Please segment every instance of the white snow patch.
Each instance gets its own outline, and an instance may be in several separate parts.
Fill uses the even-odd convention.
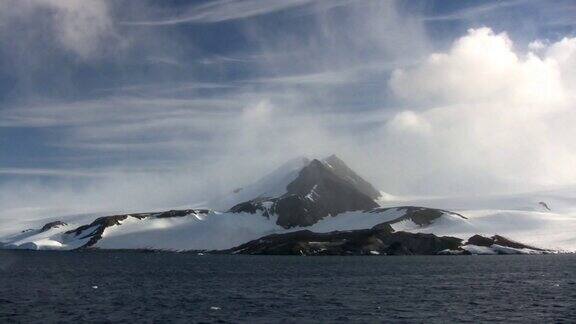
[[[314,225],[305,228],[299,227],[289,230],[292,231],[307,229],[314,232],[323,233],[335,231],[355,230],[362,229],[368,229],[381,223],[393,220],[403,215],[406,212],[393,208],[382,212],[368,213],[360,211],[348,212],[343,213],[336,216],[329,216],[322,219]]]
[[[441,251],[437,254],[442,255],[459,255],[463,254],[463,251],[459,250],[456,250],[446,249]]]
[[[465,240],[476,234],[490,237],[497,234],[518,242],[540,248],[568,252],[576,252],[576,188],[569,190],[562,190],[516,195],[481,197],[449,198],[428,200],[403,201],[401,205],[421,206],[451,210],[464,215],[467,219],[451,214],[445,214],[429,225],[420,227],[409,221],[393,224],[393,229],[419,233],[432,233],[439,236],[454,236]],[[327,217],[312,226],[284,229],[276,224],[277,217],[273,215],[269,219],[260,212],[253,214],[243,213],[237,214],[213,212],[206,214],[196,214],[180,217],[157,219],[153,217],[141,220],[130,217],[120,225],[107,228],[103,234],[103,239],[95,246],[105,248],[148,248],[178,250],[195,249],[199,250],[226,249],[269,234],[290,232],[304,229],[321,233],[372,228],[381,223],[393,220],[405,214],[404,210],[393,208],[378,213],[348,212],[332,217]],[[77,235],[63,233],[85,224],[90,224],[98,215],[82,216],[75,218],[50,218],[43,221],[36,220],[35,226],[25,227],[37,229],[21,232],[22,227],[10,232],[16,234],[0,236],[0,243],[9,248],[52,249],[71,249],[85,245],[90,238],[80,239],[97,229],[90,228]],[[52,220],[63,220],[68,226],[56,228],[40,233],[38,229]],[[497,253],[493,248],[488,252],[485,248],[470,246],[467,248],[479,253]],[[545,201],[551,211],[543,210],[539,202]],[[495,248],[501,253],[506,253],[500,247]]]
[[[541,251],[525,248],[520,249],[503,246],[496,244],[494,244],[489,247],[480,246],[474,245],[469,244],[462,247],[465,250],[471,253],[471,254],[482,255],[507,254],[543,254],[543,252]]]
[[[408,231],[415,230],[421,227],[421,226],[415,223],[410,219],[406,219],[401,221],[391,224],[391,226],[394,230],[395,231]]]
[[[228,249],[257,238],[280,231],[282,228],[276,224],[276,217],[265,218],[260,212],[255,214],[243,213],[236,214],[230,213],[211,212],[200,219],[191,216],[167,218],[149,218],[141,220],[133,218],[126,221],[120,226],[114,226],[106,229],[102,238],[95,247],[110,249],[122,248],[127,249],[144,249],[148,248],[170,250],[207,250]]]
[[[541,254],[544,252],[526,248],[521,249],[503,246],[496,244],[494,244],[489,247],[500,254]]]
[[[493,255],[497,254],[497,252],[491,248],[482,246],[472,245],[469,244],[462,247],[465,250],[471,253],[471,254],[480,255]]]
[[[311,201],[314,201],[316,196],[317,198],[318,196],[318,195],[315,190],[317,189],[317,185],[314,185],[314,186],[311,190],[305,197],[307,199]]]
[[[287,185],[296,179],[299,174],[300,170],[309,164],[310,160],[304,157],[301,157],[290,161],[254,183],[234,191],[223,197],[219,197],[208,202],[205,207],[218,210],[227,210],[239,203],[258,198],[264,198],[279,197],[287,192]]]

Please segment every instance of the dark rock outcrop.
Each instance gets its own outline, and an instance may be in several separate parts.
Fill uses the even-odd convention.
[[[45,224],[40,230],[40,232],[45,232],[53,228],[55,228],[63,226],[67,226],[67,223],[60,221],[56,221]]]
[[[278,199],[269,199],[271,200],[263,199],[256,199],[253,200],[237,204],[230,209],[229,212],[236,213],[248,213],[253,214],[258,211],[262,211],[265,213],[264,216],[268,217],[267,209],[264,206],[264,202],[274,202]]]
[[[314,203],[315,211],[322,216],[335,215],[346,211],[369,210],[378,207],[378,204],[370,197],[365,194],[345,179],[341,178],[330,168],[325,164],[318,160],[312,160],[310,164],[301,170],[299,176],[287,186],[288,195],[297,195],[306,199]]]
[[[489,247],[494,244],[494,240],[490,238],[479,235],[474,235],[468,239],[467,244],[469,244],[479,246]]]
[[[206,214],[210,211],[207,209],[187,209],[183,210],[172,210],[160,213],[161,214],[155,214],[154,217],[159,218],[164,218],[183,217],[188,216],[191,214]]]
[[[386,255],[435,255],[445,250],[456,250],[461,246],[462,240],[454,237],[441,237],[431,234],[400,232],[394,232],[380,228],[376,229],[346,231],[339,231],[327,233],[316,233],[306,230],[282,234],[270,235],[241,245],[226,252],[238,254],[279,255],[369,255],[373,254]]]
[[[375,226],[371,229],[317,233],[305,230],[281,234],[270,235],[246,243],[232,249],[219,252],[237,254],[266,255],[456,255],[483,254],[530,254],[553,253],[553,251],[545,250],[519,243],[497,235],[489,238],[478,235],[473,236],[465,243],[459,238],[430,234],[405,232],[401,231],[394,232],[388,222]],[[485,252],[472,252],[466,247],[471,244],[491,248]],[[508,250],[501,247],[516,249],[521,250]]]
[[[254,213],[258,211],[264,211],[266,216],[273,214],[278,215],[277,224],[285,228],[300,226],[309,226],[328,216],[333,216],[347,211],[370,210],[379,206],[370,196],[362,192],[351,180],[342,178],[334,172],[334,168],[318,160],[312,160],[307,166],[301,169],[296,179],[287,185],[287,193],[279,197],[252,200],[238,204],[230,209],[231,212],[245,212]],[[361,184],[362,190],[369,191],[366,187],[367,182],[361,182],[362,179],[350,170],[354,176],[357,182]],[[343,169],[345,164],[338,162],[339,169]],[[346,171],[338,171],[344,175]]]
[[[389,225],[407,220],[409,220],[413,222],[419,226],[423,227],[427,226],[431,224],[437,219],[444,215],[451,215],[466,219],[466,217],[460,214],[453,212],[440,209],[430,208],[425,207],[407,206],[400,206],[402,207],[382,208],[377,208],[370,211],[370,213],[377,213],[384,212],[391,209],[395,209],[404,212],[404,215],[393,220],[385,223],[380,224],[377,226],[381,226],[385,224],[391,224]]]
[[[158,213],[140,213],[119,215],[107,216],[98,218],[90,224],[81,226],[73,230],[65,232],[66,235],[72,236],[76,239],[88,239],[87,243],[79,248],[88,248],[96,244],[101,239],[106,228],[118,225],[121,225],[121,222],[131,217],[142,220],[143,219],[151,217],[157,218],[161,218],[184,217],[190,215],[205,214],[209,212],[209,210],[203,209],[188,209],[184,210],[174,210]]]
[[[76,236],[79,239],[84,239],[89,238],[88,242],[82,246],[84,248],[92,246],[98,242],[101,239],[105,229],[109,227],[122,224],[120,222],[131,216],[141,219],[147,216],[140,217],[138,213],[134,215],[121,215],[107,216],[98,218],[90,224],[81,226],[73,230],[67,232],[64,234]]]
[[[499,235],[495,235],[491,237],[486,237],[479,235],[474,235],[468,239],[467,244],[486,247],[490,247],[493,245],[497,245],[517,249],[527,249],[544,252],[548,250],[546,250],[531,246],[518,242],[509,239]]]
[[[393,255],[435,255],[447,250],[459,251],[464,255],[467,251],[461,250],[462,240],[457,238],[449,237],[439,237],[432,234],[428,234],[401,232],[395,232],[392,225],[406,220],[411,220],[418,225],[423,226],[429,225],[438,218],[446,214],[454,214],[464,219],[464,216],[443,210],[420,207],[406,206],[395,208],[378,208],[371,211],[371,213],[384,212],[391,209],[404,210],[404,215],[392,220],[378,224],[370,229],[346,231],[338,231],[327,233],[316,233],[306,230],[282,234],[269,235],[242,245],[225,252],[240,254],[319,255],[365,255],[370,254]]]
[[[406,206],[393,208],[378,208],[369,212],[374,213],[385,212],[392,209],[404,212],[402,216],[376,225],[369,229],[345,231],[337,231],[326,233],[317,233],[306,230],[266,236],[223,252],[237,254],[305,255],[439,255],[464,255],[483,252],[469,250],[465,245],[476,245],[490,248],[485,254],[502,254],[550,252],[523,244],[498,235],[490,237],[485,237],[478,235],[473,236],[464,244],[462,239],[451,237],[440,237],[433,234],[415,233],[394,230],[394,224],[408,220],[420,227],[428,226],[441,217],[449,215],[465,219],[463,215],[443,210],[423,207]],[[533,251],[516,251],[501,248],[528,249]]]
[[[328,166],[329,169],[342,179],[343,179],[349,183],[362,193],[374,200],[382,196],[381,195],[380,192],[371,184],[367,181],[361,177],[350,168],[339,158],[335,155],[331,155],[323,160],[324,164]]]

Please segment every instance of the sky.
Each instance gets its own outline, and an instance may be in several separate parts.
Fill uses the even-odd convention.
[[[554,0],[473,1],[469,0],[416,1],[368,0],[220,0],[206,1],[4,0],[0,2],[0,221],[102,211],[142,211],[192,205],[256,180],[284,162],[298,156],[323,157],[335,153],[382,191],[397,195],[443,196],[528,191],[576,184],[576,114],[576,1]]]

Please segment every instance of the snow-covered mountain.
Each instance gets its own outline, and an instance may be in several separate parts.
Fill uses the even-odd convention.
[[[329,176],[353,188],[357,191],[373,200],[380,198],[381,194],[377,189],[347,166],[344,162],[335,155],[333,155],[321,160],[314,160],[304,157],[300,157],[289,161],[257,181],[244,187],[234,189],[227,195],[212,200],[206,204],[207,208],[218,210],[228,210],[238,204],[249,201],[261,201],[286,196],[297,192],[306,194],[311,193],[313,187],[307,186],[302,182],[318,184],[322,185],[323,179],[319,178]],[[298,179],[300,183],[301,188],[296,188],[297,184],[291,184]],[[301,174],[302,170],[306,170],[307,174]],[[312,177],[317,177],[314,179],[309,179]]]
[[[444,199],[408,199],[394,198],[382,199],[380,192],[334,155],[324,159],[295,159],[250,185],[234,190],[230,195],[213,201],[215,209],[191,209],[106,216],[93,219],[73,218],[47,222],[35,228],[0,237],[0,248],[69,250],[83,248],[124,249],[202,250],[224,250],[234,253],[379,254],[544,253],[547,249],[576,252],[576,207],[576,198],[565,192],[527,194],[523,196]]]
[[[285,193],[275,197],[259,197],[233,206],[230,211],[236,213],[253,213],[259,211],[266,215],[277,215],[277,224],[285,228],[300,226],[311,226],[326,217],[338,215],[347,211],[370,210],[379,206],[371,197],[363,193],[361,185],[367,183],[352,171],[344,168],[336,169],[324,161],[314,159],[299,171],[298,176],[286,186]],[[364,182],[356,181],[357,179]]]
[[[227,210],[239,203],[255,199],[260,199],[276,197],[280,196],[286,193],[288,184],[298,177],[299,171],[310,163],[310,159],[303,157],[298,157],[287,162],[255,182],[240,188],[235,188],[226,195],[213,199],[206,203],[206,207],[217,210]]]

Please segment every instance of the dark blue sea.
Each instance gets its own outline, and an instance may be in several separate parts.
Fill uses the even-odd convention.
[[[129,323],[152,322],[160,323],[173,322],[244,322],[248,323],[367,322],[532,322],[537,323],[576,322],[576,255],[512,256],[312,257],[204,255],[168,253],[118,252],[58,252],[0,251],[0,322],[59,322],[122,322]]]

